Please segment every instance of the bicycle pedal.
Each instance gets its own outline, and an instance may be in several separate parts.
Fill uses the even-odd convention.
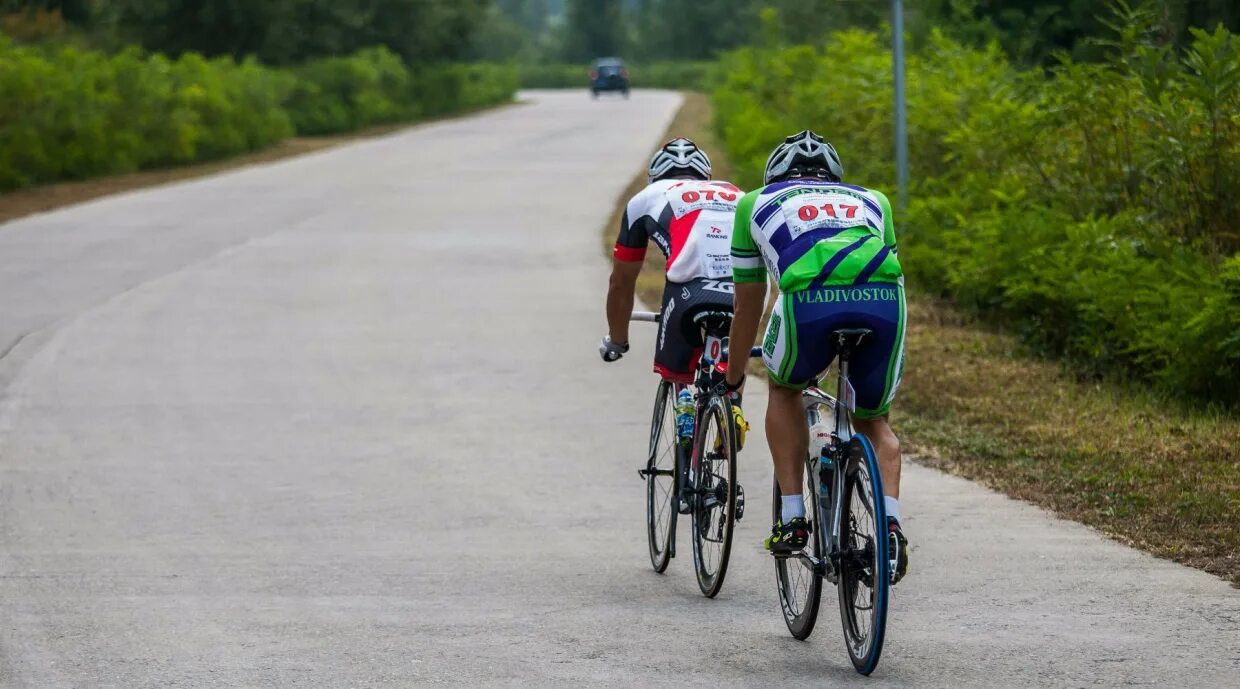
[[[743,519],[745,507],[745,495],[743,487],[739,484],[737,484],[736,489],[737,494],[736,495],[735,510],[736,514],[735,519],[739,521]]]

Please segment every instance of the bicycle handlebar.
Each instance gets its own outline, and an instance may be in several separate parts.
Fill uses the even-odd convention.
[[[763,355],[763,351],[761,347],[756,347],[756,346],[750,349],[749,358],[761,358]],[[728,359],[727,353],[725,353],[722,358],[723,361],[727,361]]]

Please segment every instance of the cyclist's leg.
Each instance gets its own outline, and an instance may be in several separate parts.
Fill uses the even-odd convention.
[[[901,449],[899,440],[892,430],[888,421],[888,417],[884,416],[866,419],[854,417],[853,422],[855,428],[870,440],[874,448],[883,481],[884,495],[899,499],[901,468]]]
[[[902,580],[908,569],[908,541],[901,528],[899,497],[901,460],[899,440],[891,430],[887,416],[900,382],[903,364],[905,327],[904,293],[901,284],[867,284],[835,289],[846,291],[848,296],[847,313],[840,316],[851,327],[866,327],[875,333],[852,356],[850,364],[850,381],[855,391],[856,407],[852,416],[854,427],[869,438],[875,449],[884,488],[891,556],[895,561],[892,583]]]
[[[781,494],[791,496],[800,494],[804,479],[804,459],[808,451],[808,427],[799,389],[786,387],[770,381],[765,428],[774,466],[775,477],[779,484]]]
[[[894,499],[899,497],[901,460],[900,442],[888,423],[888,413],[899,386],[903,367],[905,327],[905,308],[903,287],[896,285],[865,285],[868,294],[876,295],[880,298],[858,303],[859,322],[874,331],[873,340],[864,344],[853,357],[850,378],[856,392],[857,405],[853,417],[854,426],[868,437],[874,446],[883,480],[885,495]]]
[[[827,334],[830,322],[819,309],[809,308],[797,293],[780,295],[776,302],[763,342],[763,358],[767,368],[770,386],[766,424],[768,440],[781,495],[785,496],[783,513],[768,542],[768,549],[777,550],[772,544],[789,536],[785,531],[790,519],[805,514],[802,499],[805,457],[808,450],[808,429],[800,394],[817,373],[826,367],[835,352]],[[797,538],[796,543],[803,545],[803,541]]]

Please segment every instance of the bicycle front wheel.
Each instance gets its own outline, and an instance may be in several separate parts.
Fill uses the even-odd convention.
[[[655,571],[661,573],[665,571],[674,552],[674,537],[677,517],[676,492],[676,477],[678,446],[678,437],[675,424],[674,402],[676,391],[674,384],[664,381],[659,385],[655,399],[646,472],[647,490],[647,525],[650,560]]]
[[[864,435],[856,434],[850,443],[845,475],[840,540],[840,573],[837,585],[844,636],[849,655],[856,670],[863,675],[869,675],[877,666],[883,645],[890,588],[890,567],[888,557],[888,538],[881,477],[873,447]]]
[[[730,402],[725,398],[711,395],[702,407],[697,420],[691,467],[690,481],[692,486],[693,522],[693,550],[698,582],[702,593],[708,597],[715,597],[721,588],[726,574],[734,528],[737,492],[734,433]]]

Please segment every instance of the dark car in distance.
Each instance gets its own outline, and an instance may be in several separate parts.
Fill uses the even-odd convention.
[[[607,91],[620,91],[626,99],[629,95],[630,84],[628,71],[625,67],[623,61],[618,58],[602,58],[596,60],[589,74],[590,78],[590,88],[592,97],[597,98],[600,92]]]

